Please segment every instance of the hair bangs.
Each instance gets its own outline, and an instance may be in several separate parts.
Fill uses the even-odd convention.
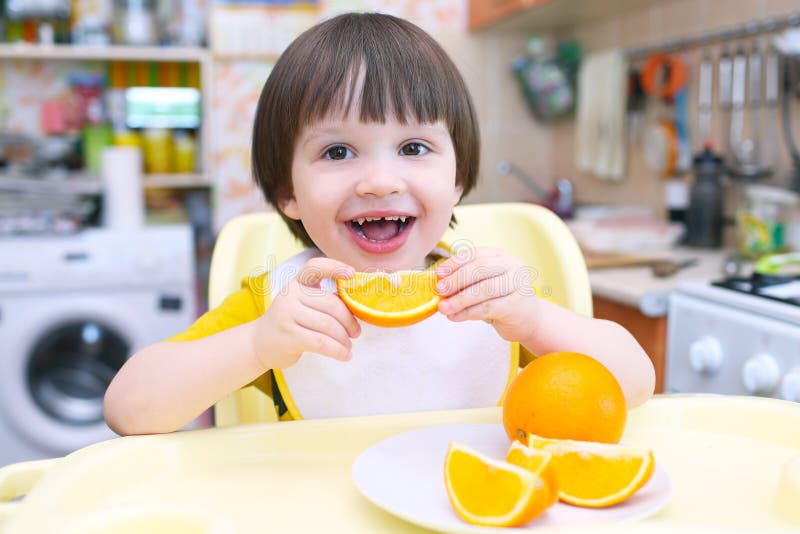
[[[336,39],[336,35],[321,35],[318,50],[328,52],[319,54],[309,78],[303,85],[299,115],[302,124],[307,125],[322,121],[330,115],[348,116],[355,105],[360,120],[364,122],[384,122],[391,116],[403,123],[413,120],[423,123],[431,123],[443,120],[451,127],[456,120],[460,103],[452,95],[453,80],[446,76],[449,59],[434,47],[427,46],[402,26],[373,28],[366,24],[354,28],[348,40]],[[420,47],[427,48],[420,54]]]

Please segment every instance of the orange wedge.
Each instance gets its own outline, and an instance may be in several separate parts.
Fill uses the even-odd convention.
[[[376,272],[372,273],[357,272],[353,278],[336,280],[339,295],[353,315],[371,324],[386,327],[408,326],[427,318],[437,311],[440,298],[435,289],[437,278],[433,269],[421,271],[399,271],[391,273]]]
[[[552,454],[546,451],[542,450],[533,449],[517,441],[514,441],[507,453],[505,461],[512,464],[522,467],[540,477],[546,482],[550,490],[551,498],[550,504],[554,504],[558,499],[558,483],[554,460]]]
[[[613,444],[568,440],[549,439],[531,435],[529,439],[529,447],[552,454],[554,461],[559,491],[559,499],[570,504],[583,507],[598,508],[610,506],[626,500],[642,487],[651,478],[655,464],[652,451],[636,447]]]
[[[448,496],[456,512],[462,519],[471,524],[487,526],[517,526],[525,524],[539,515],[552,504],[550,489],[542,478],[524,468],[505,462],[489,458],[463,444],[451,443],[445,461],[445,483]]]

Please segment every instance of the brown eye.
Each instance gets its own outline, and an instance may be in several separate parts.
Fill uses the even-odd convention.
[[[335,146],[330,148],[326,152],[326,158],[334,160],[342,160],[350,157],[349,151],[346,147],[342,146]]]
[[[428,151],[427,147],[419,143],[408,143],[401,148],[401,152],[403,155],[412,156],[422,155]]]

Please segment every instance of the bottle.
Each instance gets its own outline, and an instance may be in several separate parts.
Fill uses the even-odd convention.
[[[703,151],[694,158],[693,163],[694,177],[690,192],[689,208],[686,217],[687,233],[685,243],[689,246],[694,247],[715,248],[722,245],[723,193],[721,180],[722,176],[722,159],[707,144]]]

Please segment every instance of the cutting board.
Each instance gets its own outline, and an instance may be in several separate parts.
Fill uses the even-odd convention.
[[[650,257],[617,253],[604,253],[584,251],[584,257],[586,262],[587,268],[591,269],[612,268],[638,266],[649,266],[657,263],[664,262],[663,258]]]

